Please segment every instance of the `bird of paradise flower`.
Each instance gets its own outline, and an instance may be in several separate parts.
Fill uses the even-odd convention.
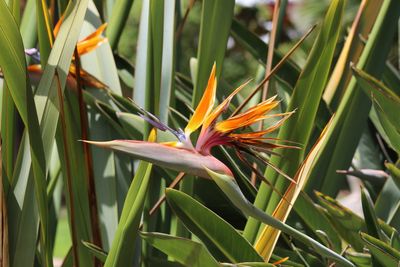
[[[247,82],[236,89],[214,109],[216,94],[217,83],[214,64],[203,96],[184,130],[180,129],[175,130],[164,124],[155,116],[139,107],[141,117],[155,127],[163,131],[168,131],[174,134],[177,140],[172,142],[158,143],[134,140],[117,140],[102,142],[86,141],[96,145],[128,153],[140,159],[148,161],[160,166],[205,178],[212,179],[204,167],[213,171],[234,176],[229,168],[211,154],[211,148],[220,145],[234,147],[243,160],[244,158],[241,153],[248,153],[260,159],[258,152],[275,153],[271,150],[278,148],[298,148],[293,146],[276,143],[276,139],[263,136],[276,130],[293,112],[267,114],[280,104],[274,96],[241,113],[224,120],[218,121],[219,117],[228,110],[232,98],[244,88]],[[237,133],[236,130],[250,126],[255,123],[274,117],[281,117],[277,122],[260,131],[252,132]],[[191,134],[202,127],[195,146],[191,140]]]
[[[94,50],[104,43],[107,42],[107,38],[103,37],[102,35],[108,23],[105,23],[100,26],[92,33],[77,43],[77,52],[79,56],[84,55]],[[80,68],[79,75],[84,85],[91,87],[102,89],[108,88],[108,86],[86,71]],[[32,64],[27,67],[30,78],[33,83],[38,83],[43,75],[43,69],[41,64]],[[71,89],[76,89],[77,87],[76,78],[78,74],[75,65],[71,64],[68,75],[67,80],[67,87]],[[36,48],[25,49],[26,54],[32,57],[33,61],[40,62],[40,54]],[[52,34],[56,37],[63,21],[63,17],[61,17],[55,26]],[[76,60],[75,58],[72,60]]]
[[[293,205],[293,201],[297,198],[304,183],[316,153],[318,152],[325,137],[325,131],[314,146],[296,174],[294,179],[292,179],[273,166],[269,165],[293,182],[283,196],[280,203],[272,216],[257,208],[245,198],[234,178],[230,169],[223,163],[211,154],[211,148],[220,145],[233,147],[237,151],[240,158],[245,160],[241,152],[260,158],[258,151],[274,154],[276,149],[285,148],[299,148],[294,146],[277,143],[278,139],[263,137],[277,129],[290,117],[293,112],[267,114],[280,104],[274,96],[243,112],[227,119],[218,121],[220,116],[227,111],[232,99],[247,83],[240,86],[236,89],[214,109],[217,83],[214,64],[203,96],[184,130],[175,130],[164,124],[154,115],[137,106],[141,117],[158,129],[171,132],[178,140],[171,142],[157,143],[153,142],[133,140],[117,140],[100,142],[94,141],[83,141],[91,144],[127,153],[135,157],[155,164],[159,166],[213,180],[221,189],[232,203],[247,216],[251,216],[276,229],[273,233],[267,231],[263,231],[273,238],[266,241],[272,250],[280,231],[290,235],[313,248],[316,252],[333,260],[344,266],[355,266],[350,261],[301,232],[284,223]],[[234,131],[272,117],[280,118],[277,122],[260,131],[238,133]],[[200,134],[194,146],[189,136],[201,127]],[[301,181],[301,187],[296,183]],[[264,259],[269,260],[268,256]]]

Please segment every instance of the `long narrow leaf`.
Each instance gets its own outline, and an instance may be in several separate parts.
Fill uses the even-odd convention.
[[[320,159],[314,168],[310,181],[309,186],[314,188],[321,188],[322,192],[329,194],[335,194],[338,190],[338,179],[343,179],[335,171],[339,169],[347,169],[350,164],[362,133],[366,125],[371,103],[363,92],[357,88],[357,81],[353,78],[346,90],[333,122],[333,127],[319,157]],[[400,2],[388,0],[383,2],[381,9],[376,22],[369,36],[365,47],[358,63],[357,67],[367,72],[376,77],[380,76],[384,68],[385,60],[388,54],[392,38],[397,29],[392,22],[397,21],[400,14]],[[324,176],[324,180],[319,178]]]
[[[112,13],[110,17],[108,27],[106,33],[108,39],[111,47],[114,50],[116,50],[120,38],[127,19],[129,15],[129,13],[134,2],[133,0],[124,0],[120,1],[116,1],[114,6],[112,10]]]
[[[127,195],[122,212],[117,230],[109,253],[106,260],[105,265],[106,267],[113,266],[128,266],[132,265],[134,258],[134,246],[140,221],[142,214],[145,198],[147,191],[152,165],[148,163],[142,162],[139,167],[134,178]]]
[[[53,28],[51,24],[49,10],[46,1],[40,0],[36,0],[37,25],[38,32],[39,48],[41,56],[40,59],[43,66],[46,64],[54,41],[53,32]]]
[[[361,233],[361,237],[365,244],[371,252],[371,253],[377,260],[382,266],[395,266],[399,264],[400,260],[400,252],[395,249],[394,249],[385,243],[380,240],[368,235],[369,234]]]
[[[236,263],[248,261],[262,261],[262,259],[250,244],[229,224],[216,214],[189,196],[181,192],[174,190],[167,190],[166,194],[167,200],[169,204],[180,219],[190,231],[200,238],[210,252],[219,260],[229,260],[229,262]]]
[[[294,175],[303,159],[306,147],[310,138],[313,128],[314,122],[322,93],[326,83],[339,33],[344,4],[343,0],[336,0],[331,2],[318,36],[311,51],[306,64],[297,82],[290,102],[288,108],[288,112],[297,109],[295,114],[283,125],[279,132],[278,138],[282,140],[288,140],[297,142],[305,146],[300,150],[284,150],[281,157],[275,156],[271,157],[271,164],[277,167],[285,173],[291,176]],[[280,200],[280,196],[264,183],[260,188],[255,201],[255,205],[270,214],[274,211]],[[265,175],[275,187],[278,191],[282,192],[287,185],[287,180],[279,175],[274,169],[268,168]],[[253,243],[259,233],[260,223],[255,220],[250,218],[246,226],[244,234]]]
[[[323,143],[326,137],[326,132],[329,128],[331,124],[329,123],[320,137],[314,145],[294,177],[295,183],[290,184],[283,197],[276,208],[273,213],[273,217],[282,222],[285,222],[289,215],[290,211],[291,211],[296,200],[304,186],[310,174],[311,168],[315,162],[316,155],[318,154]],[[256,243],[255,242],[255,247],[260,254],[268,261],[272,254],[274,248],[278,240],[280,232],[279,230],[270,226],[265,227]]]
[[[351,262],[308,236],[299,231],[267,214],[250,203],[243,195],[234,179],[230,176],[218,173],[208,170],[210,175],[219,187],[225,194],[233,204],[245,214],[252,217],[285,233],[313,248],[315,252],[327,257],[344,266],[354,266]]]
[[[0,56],[0,66],[3,71],[7,85],[9,86],[11,95],[22,119],[29,133],[30,145],[30,150],[35,183],[35,193],[39,209],[41,232],[42,260],[50,266],[52,265],[51,252],[51,245],[48,241],[48,220],[47,207],[46,182],[46,162],[45,157],[37,113],[33,98],[32,90],[28,79],[23,44],[17,25],[4,0],[0,1],[0,37],[3,41],[0,44],[0,48],[3,52]]]
[[[119,182],[129,184],[131,176],[130,162],[123,161],[121,157],[112,152],[94,147],[89,147],[87,154],[85,163],[89,165],[86,167],[91,175],[90,189],[93,197],[90,201],[92,224],[92,231],[98,242],[100,232],[102,244],[97,244],[107,251],[110,249],[112,241],[114,238],[118,222],[118,209],[123,207],[123,201],[117,202],[119,192],[118,187]],[[98,79],[109,87],[111,92],[117,95],[122,94],[116,66],[110,45],[106,42],[90,53],[80,57],[83,69]],[[120,138],[113,126],[109,124],[103,116],[99,116],[97,109],[87,108],[80,109],[79,104],[72,106],[73,110],[80,110],[80,116],[84,122],[87,116],[87,125],[83,123],[82,127],[87,127],[87,138],[91,140],[106,140]],[[81,39],[93,32],[102,24],[99,13],[93,2],[89,2],[88,8],[82,28],[80,38]],[[86,86],[85,91],[89,93],[95,99],[111,105],[112,101],[106,91]],[[115,179],[104,179],[104,177],[115,177]],[[82,164],[80,161],[74,164]],[[86,130],[81,128],[82,133]],[[92,207],[96,205],[97,209]],[[128,187],[123,190],[127,191]],[[97,220],[98,226],[95,225]],[[90,160],[93,162],[91,166]],[[98,209],[98,213],[94,210]]]
[[[174,68],[174,39],[175,4],[175,0],[164,0],[164,10],[163,33],[163,40],[162,55],[161,68],[160,91],[159,112],[160,120],[165,123],[169,122],[168,121],[168,117],[172,91],[173,86]]]
[[[202,96],[207,83],[210,71],[215,61],[217,66],[216,74],[219,78],[222,69],[224,56],[233,14],[234,2],[233,0],[221,1],[205,0],[203,2],[199,44],[197,59],[198,59],[195,86],[192,101],[193,106],[196,106],[199,102]]]
[[[144,240],[165,253],[170,256],[177,261],[185,265],[183,266],[200,267],[204,266],[215,267],[220,266],[216,260],[211,256],[207,250],[202,244],[195,241],[190,240],[172,236],[160,233],[141,233],[141,235]]]
[[[60,84],[63,91],[69,68],[73,50],[75,46],[81,25],[83,21],[83,16],[86,9],[87,1],[85,0],[78,3],[71,3],[66,13],[64,22],[62,25],[48,61],[48,67],[45,68],[44,74],[35,96],[35,102],[38,112],[37,112],[43,132],[32,136],[41,136],[44,141],[45,158],[50,158],[58,119],[58,108],[54,105],[58,101],[56,93]],[[25,138],[19,154],[22,169],[17,169],[14,173],[14,181],[16,188],[22,193],[21,196],[30,195],[33,188],[27,184],[32,174],[30,170],[31,162],[35,165],[36,159],[29,154],[26,148],[30,148],[26,144],[40,145],[37,140],[30,142]],[[32,222],[36,216],[32,215],[35,211],[35,209],[23,207],[23,212],[16,221],[20,220],[19,224],[22,226],[29,222],[34,226]],[[19,110],[22,119],[25,120],[28,105],[24,104],[25,98],[23,94],[16,97],[21,103],[21,110]],[[19,255],[24,252],[21,250],[15,250],[14,258],[19,261],[33,261],[33,259]],[[29,251],[36,250],[35,239],[30,238],[25,240],[17,239],[25,244],[30,244]],[[25,82],[25,79],[21,79],[21,74],[17,75],[19,84]],[[28,117],[31,118],[37,113],[30,111]],[[18,47],[18,40],[13,43],[13,47]],[[25,57],[21,44],[21,57]],[[12,67],[18,67],[18,64],[14,63]],[[20,228],[19,231],[23,232],[25,228]],[[46,173],[47,169],[45,166],[43,172]],[[16,247],[22,247],[17,242]],[[30,265],[30,263],[20,265],[23,266]],[[56,68],[58,76],[55,78]],[[24,204],[26,199],[21,199]],[[26,91],[32,92],[30,88]],[[35,168],[33,168],[33,174],[35,172]],[[50,256],[49,261],[53,261]],[[21,236],[17,233],[16,237]],[[13,21],[9,19],[8,23]],[[48,99],[49,91],[51,93]],[[25,137],[29,136],[25,133]],[[48,207],[46,203],[44,207]],[[5,17],[1,16],[2,20]],[[28,99],[33,99],[33,96]]]

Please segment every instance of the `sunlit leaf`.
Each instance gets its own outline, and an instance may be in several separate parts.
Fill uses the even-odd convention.
[[[204,246],[200,243],[191,240],[168,235],[160,233],[141,233],[141,237],[147,242],[158,249],[170,256],[175,260],[187,266],[199,267],[206,266],[215,267],[219,266],[218,262],[212,257]]]
[[[205,244],[207,248],[217,259],[224,260],[229,260],[229,262],[236,263],[248,261],[262,261],[262,259],[248,242],[229,224],[216,214],[189,196],[181,192],[173,190],[168,190],[166,194],[168,203],[176,214],[189,230],[197,236]]]

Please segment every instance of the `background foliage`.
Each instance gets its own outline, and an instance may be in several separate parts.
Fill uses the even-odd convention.
[[[400,259],[400,118],[399,26],[400,2],[395,0],[259,1],[252,5],[245,1],[181,0],[138,1],[120,0],[26,0],[0,0],[0,108],[1,112],[0,259],[2,266],[245,266],[349,266],[398,266]],[[271,165],[251,157],[246,158],[267,178],[268,184],[257,180],[251,168],[237,157],[234,149],[219,146],[212,153],[232,170],[237,184],[226,184],[224,175],[212,174],[214,181],[187,176],[173,189],[166,189],[179,173],[134,158],[124,154],[89,145],[78,140],[103,141],[117,139],[148,140],[151,127],[139,114],[137,104],[175,129],[183,129],[203,95],[214,61],[218,81],[217,102],[223,101],[234,89],[250,78],[250,84],[234,98],[228,110],[232,112],[244,103],[247,109],[274,95],[282,99],[277,112],[296,111],[277,131],[268,136],[296,142],[301,149],[280,151],[280,155],[266,156]],[[92,47],[86,55],[79,52],[79,43],[106,22],[107,26],[103,36],[92,36]],[[172,140],[169,134],[158,130],[157,141]],[[149,213],[157,201],[165,195],[166,201],[153,213]],[[276,167],[299,182],[295,188]],[[54,30],[62,17],[62,23],[56,35]],[[39,70],[32,68],[33,64],[42,64]],[[252,125],[250,129],[256,131],[260,125]],[[272,73],[266,85],[261,84]]]

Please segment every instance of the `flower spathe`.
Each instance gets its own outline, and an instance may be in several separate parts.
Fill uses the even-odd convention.
[[[100,142],[86,141],[89,143],[127,153],[135,157],[155,164],[159,166],[205,178],[211,178],[203,167],[206,166],[210,169],[216,172],[223,173],[233,176],[228,167],[216,158],[210,155],[206,156],[200,154],[194,151],[183,148],[175,147],[167,144],[133,140],[115,140],[107,142]]]
[[[210,179],[205,167],[213,171],[233,176],[228,167],[212,155],[211,151],[213,147],[220,145],[234,147],[237,151],[249,153],[263,152],[272,153],[273,148],[295,148],[287,145],[276,144],[276,139],[263,137],[267,134],[277,129],[293,112],[267,114],[280,104],[274,96],[243,112],[224,120],[218,120],[222,114],[227,111],[231,101],[236,94],[248,84],[246,83],[234,90],[227,98],[214,108],[217,87],[216,68],[214,64],[203,96],[184,130],[174,130],[159,121],[157,117],[138,107],[140,111],[140,116],[157,128],[163,131],[170,131],[176,136],[177,140],[172,142],[159,143],[131,140],[117,140],[105,142],[86,141],[92,144],[124,152],[143,160],[148,161],[160,166]],[[276,123],[260,131],[236,132],[238,129],[247,128],[253,124],[272,117],[281,117]],[[189,136],[201,127],[201,130],[195,146]]]

